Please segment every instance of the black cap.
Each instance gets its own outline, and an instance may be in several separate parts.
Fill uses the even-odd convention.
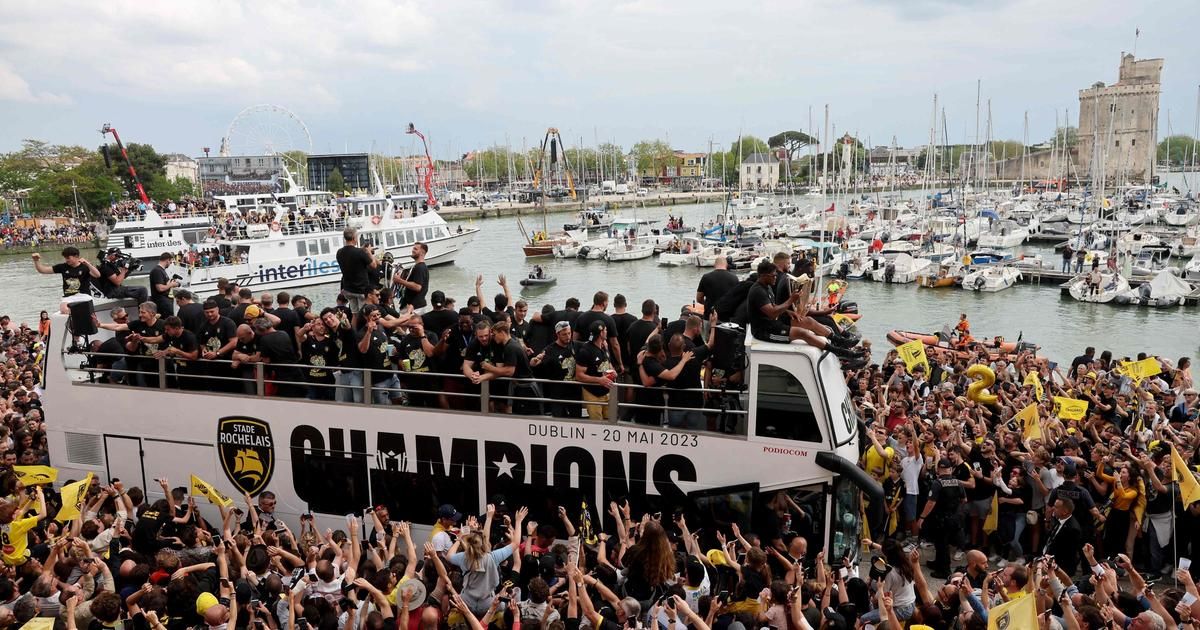
[[[435,290],[430,295],[430,302],[433,307],[443,307],[445,304],[445,296],[444,292],[440,290]]]
[[[479,305],[480,305],[480,301],[478,297],[476,296],[470,296],[467,302],[468,306]]]
[[[948,458],[943,457],[938,461],[937,466],[939,468],[953,468],[953,462]]]

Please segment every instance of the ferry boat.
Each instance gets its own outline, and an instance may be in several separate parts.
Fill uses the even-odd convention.
[[[219,277],[253,290],[280,290],[338,282],[342,276],[336,260],[336,251],[344,245],[343,230],[348,227],[359,229],[359,246],[375,245],[377,251],[391,254],[395,265],[412,264],[411,246],[420,240],[430,247],[425,261],[428,266],[452,263],[460,251],[473,240],[480,228],[474,227],[452,229],[436,211],[421,212],[421,193],[356,197],[337,200],[337,210],[321,216],[330,207],[315,203],[298,206],[296,211],[309,218],[307,227],[287,223],[288,209],[279,204],[265,209],[273,214],[259,214],[271,218],[270,223],[249,223],[199,247],[217,248],[228,263],[179,270],[186,287],[200,295],[214,293]],[[304,201],[329,193],[299,193]],[[248,207],[234,205],[235,212]]]
[[[528,506],[532,520],[554,522],[559,505],[573,518],[586,514],[591,523],[601,523],[610,501],[628,501],[635,513],[686,514],[688,523],[712,536],[718,524],[750,526],[751,514],[786,496],[805,508],[813,520],[813,540],[832,557],[856,554],[862,529],[860,494],[882,502],[882,487],[857,466],[860,424],[837,358],[804,343],[776,344],[720,333],[713,354],[744,371],[745,388],[709,392],[729,404],[704,410],[723,431],[711,431],[488,412],[489,395],[502,396],[488,380],[470,400],[476,412],[167,389],[165,358],[142,369],[155,388],[98,383],[91,356],[73,344],[69,316],[53,313],[46,354],[44,411],[56,421],[47,426],[48,451],[61,479],[81,479],[89,473],[145,489],[148,504],[164,496],[156,477],[180,484],[194,474],[230,498],[270,490],[277,497],[276,515],[292,522],[311,512],[322,530],[369,506],[387,505],[392,519],[414,522],[425,536],[435,519],[434,506],[451,503],[463,514],[481,514],[497,494],[510,506]],[[608,404],[617,418],[625,406],[619,390],[630,386],[619,382]],[[203,501],[198,506],[204,518],[217,523],[215,507]],[[109,321],[111,303],[95,306],[99,321]],[[266,386],[260,369],[251,389],[261,394]],[[370,378],[364,378],[364,400],[371,401]],[[89,337],[95,343],[111,333],[103,330]]]
[[[208,215],[200,215],[164,218],[153,209],[148,209],[140,219],[118,221],[108,233],[105,245],[107,249],[118,249],[143,263],[140,274],[149,273],[149,267],[157,262],[163,252],[178,253],[211,237],[213,233],[213,221]]]

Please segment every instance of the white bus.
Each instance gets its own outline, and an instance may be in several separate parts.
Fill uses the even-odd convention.
[[[308,512],[326,522],[380,503],[389,506],[391,518],[432,525],[438,505],[449,503],[465,514],[479,514],[500,496],[510,506],[528,505],[533,520],[553,523],[558,505],[581,517],[586,508],[593,523],[607,523],[609,501],[630,501],[635,512],[683,513],[707,537],[735,522],[751,532],[772,518],[767,512],[785,492],[812,517],[811,548],[822,545],[830,554],[855,553],[861,530],[860,493],[882,498],[882,489],[856,465],[859,455],[858,422],[837,359],[804,344],[767,344],[746,336],[746,387],[725,417],[726,433],[568,419],[289,399],[167,389],[165,379],[155,388],[97,383],[86,354],[73,347],[67,315],[53,314],[47,353],[44,402],[51,459],[63,482],[92,472],[105,482],[115,477],[146,490],[150,501],[162,495],[155,478],[166,477],[177,487],[193,473],[233,498],[270,489],[277,497],[277,512],[293,521]],[[488,383],[472,404],[487,410]],[[104,339],[105,330],[89,339]]]

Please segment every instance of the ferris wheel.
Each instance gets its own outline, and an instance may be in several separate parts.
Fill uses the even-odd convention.
[[[272,155],[290,151],[312,152],[312,141],[307,126],[297,115],[283,107],[269,104],[261,104],[248,107],[239,112],[231,122],[221,143],[220,154],[224,156],[251,155]]]

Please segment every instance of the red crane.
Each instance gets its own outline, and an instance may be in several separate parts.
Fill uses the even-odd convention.
[[[425,166],[418,166],[416,169],[419,175],[424,170],[423,180],[429,208],[436,208],[438,203],[433,191],[432,183],[435,170],[435,166],[431,157],[427,141],[424,135],[416,129],[414,125],[410,122],[405,133],[415,135],[421,139],[424,147],[426,162]]]
[[[102,135],[110,133],[113,135],[122,157],[125,161],[132,179],[142,202],[146,204],[150,203],[149,199],[121,140],[116,129],[111,124],[105,123],[101,131]]]

